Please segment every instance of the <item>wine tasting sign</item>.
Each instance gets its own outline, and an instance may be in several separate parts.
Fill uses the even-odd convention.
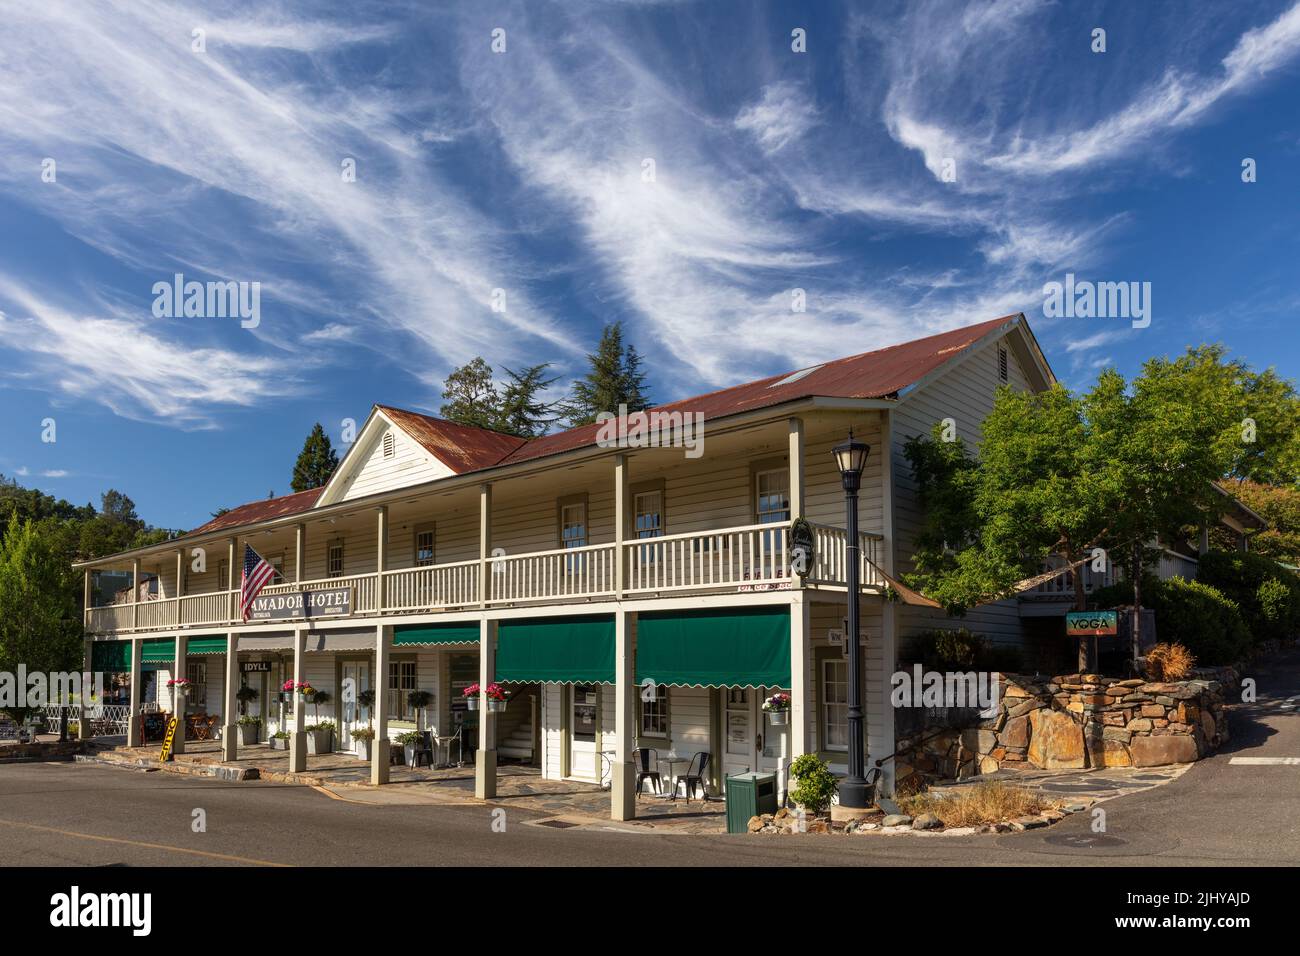
[[[352,614],[352,587],[342,587],[307,591],[260,594],[255,599],[250,610],[250,620],[270,620],[308,618],[343,617]]]

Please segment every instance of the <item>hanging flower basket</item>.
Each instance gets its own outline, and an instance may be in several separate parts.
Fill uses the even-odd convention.
[[[463,692],[468,711],[475,711],[479,710],[479,697],[480,685],[476,682],[465,688]]]
[[[488,685],[484,692],[484,696],[487,700],[487,704],[489,712],[505,712],[508,702],[509,692],[496,683],[493,683]]]
[[[772,726],[784,726],[788,725],[791,700],[788,694],[782,693],[777,693],[768,698],[763,702],[762,709],[767,715]]]

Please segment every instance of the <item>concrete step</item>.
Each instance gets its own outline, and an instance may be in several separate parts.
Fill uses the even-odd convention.
[[[508,744],[498,746],[497,751],[498,755],[503,756],[522,759],[531,759],[533,754],[531,745],[525,746],[512,746]]]

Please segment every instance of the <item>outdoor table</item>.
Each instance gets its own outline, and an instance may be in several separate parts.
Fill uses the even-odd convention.
[[[676,779],[673,774],[673,768],[674,764],[684,764],[688,766],[695,755],[687,756],[679,756],[675,754],[670,754],[666,756],[662,756],[657,759],[657,766],[667,764],[668,768],[667,776],[670,786],[670,791],[666,799],[675,801],[676,797]]]

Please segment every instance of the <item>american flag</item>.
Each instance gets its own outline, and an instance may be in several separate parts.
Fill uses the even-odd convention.
[[[248,621],[253,602],[261,591],[272,578],[275,572],[274,567],[246,544],[245,549],[243,571],[241,583],[241,609],[243,620]]]

